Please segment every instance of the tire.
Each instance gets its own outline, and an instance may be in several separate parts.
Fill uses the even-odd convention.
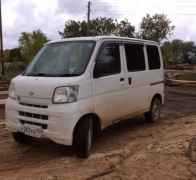
[[[88,157],[90,154],[91,150],[93,146],[94,140],[93,122],[91,118],[92,117],[86,117],[88,118],[84,118],[78,126],[75,133],[75,140],[74,144],[77,156],[81,158],[88,158]]]
[[[157,122],[160,118],[161,108],[161,100],[159,98],[155,97],[152,102],[151,105],[150,111],[145,113],[145,117],[147,121],[148,122],[153,123]]]
[[[32,137],[26,135],[22,133],[16,132],[18,133],[12,133],[13,138],[15,141],[16,142],[20,144],[30,144],[32,141]]]

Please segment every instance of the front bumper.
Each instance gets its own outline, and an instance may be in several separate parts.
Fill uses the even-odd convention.
[[[48,108],[38,107],[34,107],[20,104],[19,102],[8,98],[7,102],[6,103],[6,124],[8,129],[12,132],[19,132],[24,122],[28,124],[28,123],[43,126],[43,136],[41,137],[49,139],[57,143],[65,145],[72,145],[73,137],[73,131],[76,123],[79,118],[79,116],[77,108],[77,103],[63,104],[50,104],[46,107]],[[20,114],[19,112],[24,112],[26,116]],[[48,119],[42,119],[42,116],[46,117],[47,115]],[[33,102],[29,99],[28,100],[29,102]]]

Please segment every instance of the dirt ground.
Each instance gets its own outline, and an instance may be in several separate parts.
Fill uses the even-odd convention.
[[[196,180],[196,164],[192,163],[186,155],[186,151],[190,140],[196,133],[196,96],[190,94],[195,92],[196,88],[180,88],[173,87],[166,89],[166,104],[164,105],[161,121],[155,124],[149,124],[144,121],[143,117],[135,118],[111,127],[105,130],[96,142],[91,156],[85,160],[78,159],[73,152],[71,148],[55,144],[44,140],[32,142],[32,145],[26,146],[17,145],[12,139],[9,133],[0,120],[0,180],[46,180],[85,179],[92,180],[96,179],[113,180],[119,179],[126,180]],[[185,92],[183,95],[178,92],[181,90]]]

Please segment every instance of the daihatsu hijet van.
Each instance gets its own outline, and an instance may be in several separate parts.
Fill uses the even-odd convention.
[[[160,112],[161,106],[164,102],[164,74],[162,57],[159,45],[155,42],[143,40],[117,37],[110,36],[106,37],[96,37],[74,38],[50,42],[46,44],[35,57],[31,64],[27,68],[24,73],[18,76],[11,81],[9,92],[9,97],[6,104],[6,123],[9,130],[11,131],[16,142],[21,143],[30,143],[32,137],[39,138],[46,138],[63,145],[73,145],[79,157],[88,157],[96,136],[101,130],[118,121],[141,114],[145,114],[146,119],[150,122],[156,122],[160,117]]]

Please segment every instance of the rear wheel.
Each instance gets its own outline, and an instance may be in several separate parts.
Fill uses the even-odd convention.
[[[151,105],[150,111],[146,113],[145,114],[146,119],[147,121],[152,123],[156,122],[160,119],[161,107],[161,100],[159,98],[155,97],[152,102]]]
[[[12,133],[12,135],[15,141],[16,142],[20,144],[30,144],[32,141],[32,137],[26,135],[22,133],[16,132],[18,133]]]
[[[74,142],[76,151],[78,157],[83,158],[88,158],[88,157],[93,146],[94,140],[93,122],[91,117],[85,117],[78,126],[75,133],[75,138]]]

